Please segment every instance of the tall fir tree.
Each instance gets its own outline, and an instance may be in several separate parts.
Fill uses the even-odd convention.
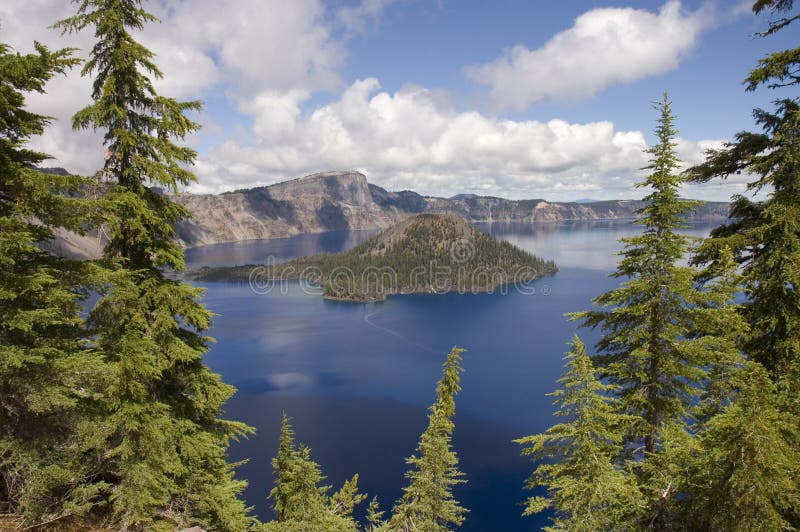
[[[565,356],[566,371],[559,380],[560,388],[549,395],[555,396],[556,416],[565,419],[543,433],[522,438],[515,442],[525,446],[522,455],[531,456],[538,465],[525,485],[529,489],[545,488],[546,495],[529,497],[523,515],[531,515],[551,509],[553,513],[550,526],[543,528],[548,531],[589,532],[603,530],[636,530],[636,520],[641,512],[640,503],[641,495],[631,475],[615,461],[621,453],[626,426],[636,421],[635,417],[616,412],[618,399],[613,397],[614,386],[603,384],[599,379],[580,339],[575,335],[570,350]]]
[[[734,195],[729,222],[714,230],[696,254],[695,262],[711,271],[706,277],[713,278],[721,249],[731,248],[740,267],[747,297],[742,310],[750,329],[740,345],[749,359],[763,366],[776,386],[753,390],[744,389],[739,399],[743,404],[725,411],[720,419],[710,421],[709,441],[732,442],[719,435],[738,417],[743,424],[760,409],[766,409],[764,416],[778,424],[765,427],[768,432],[762,440],[742,441],[741,450],[756,449],[787,466],[770,472],[774,477],[768,488],[782,487],[784,499],[767,496],[751,501],[753,513],[738,511],[743,523],[753,523],[759,514],[769,523],[783,523],[789,527],[800,528],[800,511],[795,504],[786,502],[800,491],[800,478],[797,474],[797,463],[786,465],[786,459],[798,460],[793,450],[800,448],[800,317],[800,174],[800,96],[791,95],[775,100],[773,110],[756,109],[753,114],[761,132],[741,132],[721,149],[708,151],[706,162],[687,170],[688,178],[701,182],[743,173],[755,176],[748,186],[749,192],[762,192],[763,200]],[[800,47],[771,53],[763,57],[745,80],[746,91],[754,91],[763,86],[772,89],[782,88],[784,93],[800,85]],[[715,505],[729,508],[748,498],[733,486],[761,486],[767,472],[757,459],[743,456],[737,468],[718,493],[728,497],[711,499]],[[767,13],[772,15],[768,28],[758,35],[767,37],[795,26],[800,17],[792,0],[758,0],[753,5],[754,14]],[[787,419],[792,421],[792,431],[782,425]],[[792,478],[793,488],[789,490],[784,483]],[[758,447],[759,443],[770,442],[768,447]],[[758,378],[758,372],[754,369],[749,373]],[[770,488],[764,494],[775,494]]]
[[[108,183],[104,203],[108,208],[108,230],[110,238],[104,254],[108,271],[101,297],[88,318],[96,330],[96,345],[115,372],[109,388],[106,478],[113,486],[109,497],[114,514],[126,528],[171,529],[177,524],[199,524],[222,530],[243,530],[248,524],[245,507],[237,497],[245,483],[233,480],[232,466],[227,463],[225,453],[230,440],[250,432],[245,425],[220,419],[221,407],[234,391],[204,365],[202,359],[210,340],[202,334],[210,327],[210,312],[197,301],[201,290],[166,275],[166,270],[180,271],[184,266],[182,249],[174,242],[173,223],[188,213],[153,185],[173,191],[195,179],[188,168],[197,156],[193,150],[175,144],[199,127],[185,113],[200,109],[200,102],[181,102],[156,94],[151,80],[162,75],[153,61],[153,54],[135,40],[132,34],[157,19],[143,8],[141,0],[76,0],[77,14],[55,24],[66,33],[92,28],[96,40],[82,73],[93,76],[92,104],[74,115],[74,129],[104,129],[106,152],[103,173]]]
[[[8,45],[0,44],[0,511],[21,513],[27,525],[89,510],[102,486],[88,486],[80,481],[95,474],[91,426],[87,422],[93,409],[99,383],[105,380],[104,366],[84,342],[86,335],[79,313],[85,294],[81,288],[82,279],[91,268],[55,256],[45,251],[56,227],[81,231],[87,205],[77,197],[85,181],[77,176],[42,173],[35,167],[50,157],[25,146],[32,137],[42,134],[51,119],[26,109],[25,93],[44,93],[46,81],[77,64],[70,49],[51,51],[35,42],[35,53],[24,55],[13,52]]]
[[[595,362],[604,377],[620,388],[622,410],[640,418],[638,430],[643,450],[648,453],[655,451],[659,442],[659,429],[668,420],[684,418],[696,394],[696,386],[704,376],[703,368],[709,361],[702,350],[693,349],[691,342],[684,340],[692,334],[689,308],[702,298],[694,287],[695,269],[678,264],[689,249],[690,240],[677,231],[685,226],[684,218],[695,207],[695,202],[680,199],[678,192],[681,179],[676,172],[680,162],[676,153],[674,120],[667,95],[654,105],[660,115],[655,133],[659,142],[647,150],[651,157],[647,170],[651,170],[650,176],[636,185],[653,189],[645,198],[646,205],[637,213],[642,217],[635,222],[644,226],[644,234],[622,240],[625,246],[613,277],[624,280],[620,286],[596,298],[594,304],[605,308],[577,313],[572,316],[590,327],[598,327],[605,333],[599,342]]]
[[[691,248],[691,239],[679,233],[696,202],[680,199],[678,190],[683,180],[677,172],[680,162],[676,153],[674,119],[667,95],[654,106],[660,114],[655,132],[658,142],[646,151],[650,154],[649,176],[637,186],[651,188],[636,224],[644,226],[643,234],[622,240],[625,246],[613,277],[622,279],[620,286],[596,298],[594,302],[599,309],[572,314],[573,319],[581,320],[585,326],[601,328],[603,335],[597,346],[598,354],[593,358],[601,376],[616,387],[621,412],[639,418],[625,437],[625,458],[634,461],[640,491],[647,500],[646,509],[640,517],[640,527],[658,530],[670,527],[683,479],[681,469],[655,468],[655,464],[668,462],[670,456],[677,456],[692,441],[679,431],[687,431],[711,373],[737,361],[735,336],[744,330],[731,302],[737,278],[729,270],[721,277],[722,281],[706,289],[697,286],[698,270],[680,263]],[[665,478],[664,473],[674,472],[674,478]]]
[[[448,355],[443,367],[442,376],[436,387],[436,402],[429,408],[428,425],[421,437],[417,447],[417,455],[413,455],[406,460],[411,469],[405,474],[409,482],[394,508],[386,529],[393,532],[436,532],[449,530],[462,524],[467,511],[454,497],[452,491],[455,485],[466,482],[458,468],[458,458],[451,445],[454,426],[455,404],[454,396],[460,391],[461,355],[463,349],[454,347]]]

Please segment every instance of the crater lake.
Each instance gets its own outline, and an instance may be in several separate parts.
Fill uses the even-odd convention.
[[[272,485],[271,459],[276,455],[281,415],[291,416],[298,441],[308,445],[327,478],[324,484],[337,487],[358,472],[361,491],[378,497],[382,509],[389,511],[405,485],[406,458],[412,454],[427,423],[427,413],[445,356],[453,346],[465,347],[461,393],[457,397],[453,444],[468,483],[455,487],[455,496],[469,511],[461,531],[536,530],[546,523],[546,516],[522,517],[522,502],[531,494],[522,488],[533,467],[513,439],[545,430],[554,422],[551,393],[562,371],[562,357],[575,330],[590,348],[599,336],[566,320],[565,313],[589,308],[592,298],[614,287],[618,281],[607,276],[615,269],[620,237],[637,235],[642,229],[626,220],[543,224],[476,224],[479,228],[545,259],[554,259],[559,269],[555,275],[537,279],[520,291],[513,287],[490,294],[443,294],[392,296],[384,303],[362,304],[324,300],[295,282],[255,290],[247,284],[207,283],[203,301],[216,316],[210,335],[217,339],[205,361],[239,390],[225,406],[225,417],[254,425],[258,434],[231,446],[232,460],[249,460],[237,469],[237,477],[249,481],[244,497],[262,519],[272,516],[266,497]],[[346,250],[376,233],[372,232],[335,232],[323,234],[207,246],[186,251],[189,268],[291,260],[302,255]],[[693,224],[685,233],[702,238],[716,223]],[[365,503],[356,512],[363,517]]]

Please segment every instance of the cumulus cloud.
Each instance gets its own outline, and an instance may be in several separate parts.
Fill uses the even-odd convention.
[[[162,20],[162,24],[150,24],[145,29],[144,42],[157,52],[165,70],[183,78],[188,77],[201,86],[209,86],[219,81],[221,75],[237,81],[231,90],[245,95],[265,89],[279,90],[335,88],[339,82],[338,72],[344,56],[343,43],[333,37],[326,19],[326,6],[319,0],[233,0],[222,4],[214,0],[177,0],[159,3],[154,10]]]
[[[505,120],[477,112],[455,109],[447,92],[409,85],[393,93],[382,90],[377,79],[367,78],[351,83],[331,102],[308,111],[310,99],[321,90],[341,90],[339,72],[344,59],[346,39],[375,23],[391,0],[370,0],[330,13],[320,0],[235,0],[223,6],[212,0],[158,0],[149,5],[163,22],[147,26],[139,38],[154,51],[166,77],[155,84],[161,93],[180,98],[201,98],[211,92],[226,94],[235,110],[246,116],[253,126],[239,132],[227,130],[227,140],[203,150],[195,169],[201,181],[191,190],[214,192],[264,184],[309,173],[339,168],[355,168],[365,171],[371,181],[393,190],[410,189],[437,196],[468,192],[519,198],[631,197],[633,183],[640,179],[645,139],[640,131],[618,131],[611,122],[571,123],[563,121]],[[71,115],[89,102],[90,83],[77,70],[48,84],[48,95],[29,97],[30,108],[59,119],[33,145],[57,158],[56,163],[88,175],[102,166],[102,133],[71,131]],[[31,0],[0,4],[3,39],[22,51],[30,51],[33,37],[53,46],[78,46],[84,55],[93,42],[91,31],[64,37],[45,27],[73,12],[74,4],[60,0]],[[664,32],[659,21],[693,21],[699,14],[683,15],[678,4],[671,1],[657,14],[633,10],[595,10],[581,17],[572,31],[587,25],[597,13],[628,14],[619,20],[651,20],[651,26],[632,25],[648,33]],[[701,159],[704,143],[681,141],[680,150],[687,162]],[[691,194],[708,197],[713,184]]]
[[[680,61],[694,46],[700,33],[710,22],[710,14],[703,10],[685,14],[679,0],[669,0],[657,13],[631,8],[604,8],[591,10],[579,16],[572,27],[555,35],[540,48],[531,50],[522,45],[515,46],[490,63],[469,67],[465,70],[470,78],[489,87],[491,104],[498,110],[511,109],[522,110],[535,103],[546,100],[564,101],[586,98],[613,84],[630,82],[649,76],[660,74],[677,67]]]
[[[344,56],[344,42],[332,34],[325,6],[321,0],[233,0],[222,6],[216,0],[158,0],[146,6],[161,19],[160,23],[148,24],[138,38],[157,55],[156,62],[165,75],[154,83],[160,94],[179,98],[201,98],[214,89],[224,90],[232,100],[243,107],[253,104],[254,95],[262,91],[300,91],[305,94],[322,89],[335,89],[341,82],[338,75]],[[32,110],[52,116],[56,119],[43,136],[33,140],[32,146],[56,156],[55,163],[88,175],[102,166],[102,135],[93,132],[71,133],[71,116],[89,102],[90,80],[80,76],[80,68],[75,68],[65,77],[57,77],[47,85],[47,95],[29,95],[28,104]],[[53,47],[73,46],[79,48],[78,55],[85,58],[95,39],[90,30],[65,36],[47,27],[59,20],[75,13],[75,4],[61,0],[27,0],[23,2],[0,2],[0,25],[3,31],[3,40],[22,52],[31,51],[33,38]],[[367,9],[362,16],[378,15],[376,9]]]
[[[338,99],[305,115],[301,110],[305,93],[261,93],[247,110],[255,116],[253,143],[226,141],[204,156],[197,167],[201,184],[192,188],[199,192],[213,192],[266,184],[313,172],[339,168],[356,168],[366,172],[371,181],[393,190],[410,189],[423,193],[446,196],[466,192],[521,198],[569,199],[579,196],[612,197],[632,197],[632,185],[643,177],[639,169],[646,164],[645,139],[640,131],[619,131],[608,121],[576,124],[554,119],[548,122],[503,120],[474,112],[459,112],[451,106],[445,94],[413,85],[392,93],[382,91],[376,78],[355,81]],[[705,148],[717,145],[718,141],[696,142],[681,140],[678,150],[687,162],[699,162]]]
[[[26,100],[29,110],[55,118],[43,136],[32,139],[31,147],[54,156],[55,160],[44,164],[66,166],[73,171],[91,173],[97,170],[102,163],[102,141],[102,136],[93,132],[82,132],[74,134],[71,127],[71,118],[74,113],[89,103],[91,89],[89,80],[80,76],[78,67],[66,75],[54,77],[46,86],[47,94],[31,93]],[[34,39],[54,49],[69,47],[83,49],[91,47],[91,34],[62,36],[59,32],[47,29],[51,24],[74,13],[74,5],[69,2],[53,0],[28,0],[24,2],[0,2],[0,27],[2,31],[2,41],[10,45],[19,53],[32,53]]]

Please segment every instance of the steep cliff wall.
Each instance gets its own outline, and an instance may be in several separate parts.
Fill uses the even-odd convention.
[[[409,215],[398,208],[384,208],[374,202],[365,175],[355,172],[333,172],[307,176],[269,186],[216,195],[179,194],[172,197],[187,208],[192,215],[191,219],[180,222],[176,228],[179,237],[186,246],[194,246],[243,240],[286,237],[303,233],[316,233],[334,230],[386,228]]]

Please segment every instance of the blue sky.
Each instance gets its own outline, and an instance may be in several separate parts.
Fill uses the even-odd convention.
[[[786,31],[765,40],[753,37],[768,21],[749,12],[751,2],[678,0],[659,2],[538,2],[518,0],[355,0],[323,2],[319,0],[177,0],[146,3],[163,21],[138,36],[157,56],[166,77],[156,85],[164,95],[204,100],[206,110],[198,116],[204,130],[187,140],[199,150],[193,192],[214,192],[266,184],[318,171],[352,168],[364,171],[370,181],[394,190],[403,189],[444,196],[468,192],[519,198],[629,198],[643,195],[632,185],[642,177],[643,149],[651,141],[655,115],[649,104],[668,89],[680,132],[679,151],[688,164],[700,161],[705,148],[718,146],[742,129],[752,128],[752,107],[766,107],[782,93],[765,89],[748,94],[740,84],[760,56],[795,45]],[[69,132],[69,117],[88,101],[88,81],[74,72],[49,84],[50,95],[32,97],[30,106],[60,119],[36,144],[72,170],[90,174],[101,165],[103,149],[99,134]],[[45,28],[73,8],[61,0],[29,0],[0,6],[3,40],[25,52],[35,38],[52,46],[73,45],[86,51],[91,45],[91,34],[65,37]],[[746,176],[724,182],[687,186],[685,195],[723,200],[743,191]]]

